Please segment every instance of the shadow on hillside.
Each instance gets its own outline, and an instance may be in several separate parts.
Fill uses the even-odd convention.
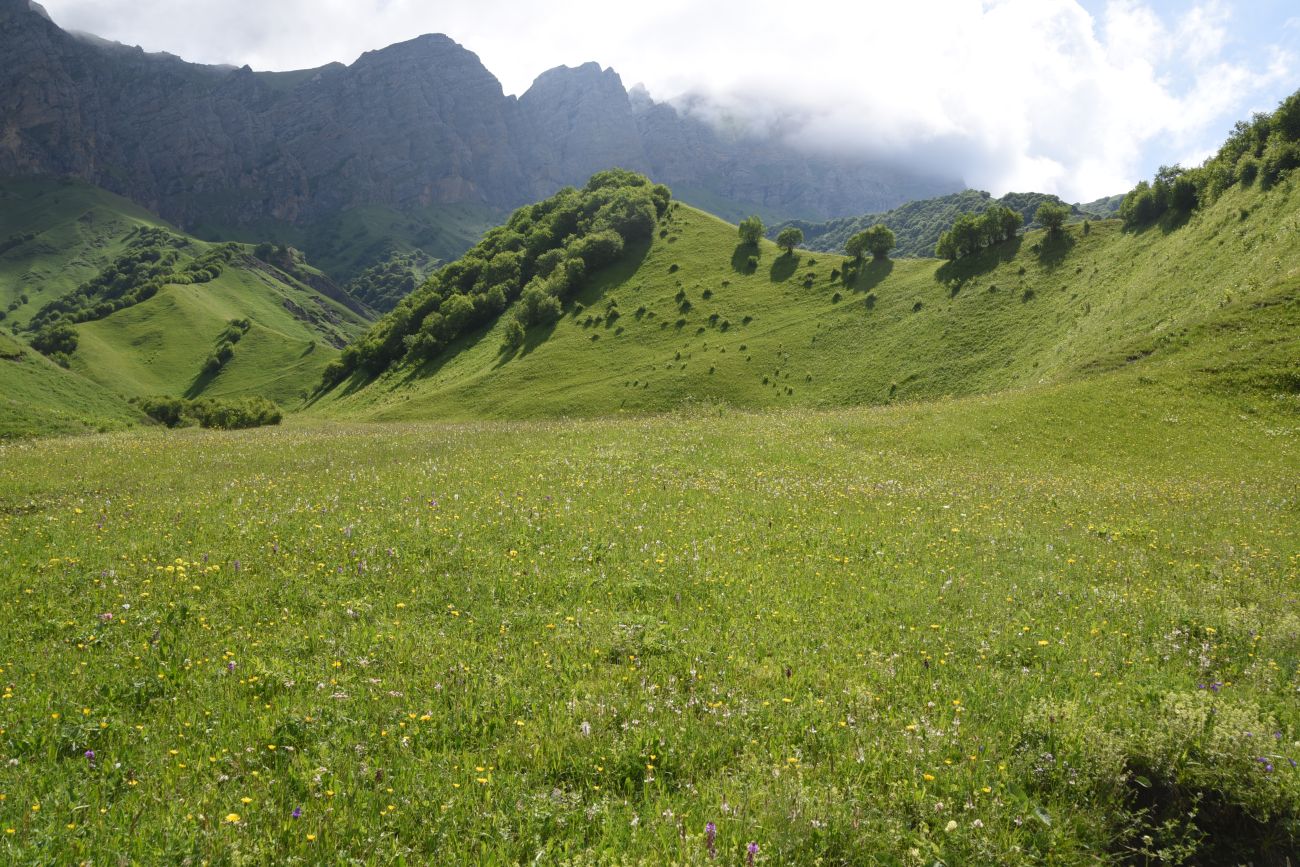
[[[1049,271],[1060,267],[1078,241],[1069,231],[1063,231],[1053,235],[1048,235],[1035,247],[1040,264]]]
[[[371,381],[372,377],[362,370],[355,370],[342,385],[337,385],[332,388],[321,388],[319,384],[304,402],[304,407],[310,407],[319,402],[325,395],[337,392],[337,396],[345,397],[354,393],[359,390]]]
[[[1023,237],[1017,237],[993,246],[975,255],[947,262],[936,270],[936,279],[943,284],[960,286],[970,279],[983,275],[1016,258],[1020,251],[1023,243]]]
[[[198,398],[216,378],[221,371],[213,372],[202,371],[198,374],[184,393],[183,397],[188,400],[193,400]]]
[[[845,284],[848,289],[857,292],[870,292],[892,274],[895,264],[892,259],[873,260],[846,268]]]
[[[792,277],[800,265],[801,257],[793,253],[785,253],[778,257],[771,266],[769,274],[771,282],[777,283],[784,282]]]
[[[757,261],[760,255],[759,245],[742,243],[736,246],[731,261],[733,271],[745,275],[753,274],[757,269],[756,265],[751,265],[749,261],[751,257]]]

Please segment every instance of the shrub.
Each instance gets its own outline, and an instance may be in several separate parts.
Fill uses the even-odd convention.
[[[279,424],[282,420],[282,412],[273,402],[261,397],[250,397],[227,400],[206,399],[193,401],[170,397],[137,398],[133,401],[146,415],[171,428],[197,424],[202,427],[227,430],[242,429]]]
[[[516,319],[510,319],[506,324],[503,336],[502,346],[502,350],[506,352],[512,352],[517,350],[523,346],[526,337],[523,325]]]
[[[76,351],[78,344],[78,333],[70,323],[64,322],[56,322],[40,330],[31,340],[31,345],[38,351],[48,356],[61,355],[66,357]]]

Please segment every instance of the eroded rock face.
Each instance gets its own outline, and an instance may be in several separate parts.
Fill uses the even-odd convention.
[[[860,213],[959,188],[960,182],[911,176],[863,161],[803,157],[784,144],[760,138],[728,139],[708,125],[625,87],[616,72],[591,64],[545,72],[521,99],[510,98],[476,56],[444,35],[429,35],[364,55],[350,66],[337,64],[297,73],[256,73],[249,69],[200,65],[62,31],[28,0],[0,0],[0,174],[44,173],[76,176],[131,198],[183,226],[234,225],[264,219],[301,223],[357,205],[380,204],[403,209],[442,203],[473,202],[508,208],[548,195],[564,184],[580,184],[593,172],[616,165],[645,172],[659,181],[705,191],[710,196],[808,218]]]

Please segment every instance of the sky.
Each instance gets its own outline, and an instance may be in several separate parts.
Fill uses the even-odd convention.
[[[41,0],[57,24],[155,51],[168,51],[195,62],[245,64],[260,70],[310,68],[334,61],[351,62],[363,52],[432,32],[445,33],[477,54],[509,93],[520,94],[546,69],[592,61],[617,69],[626,85],[643,84],[656,100],[674,102],[717,123],[780,134],[802,149],[869,154],[966,182],[994,193],[1037,190],[1082,202],[1125,191],[1164,164],[1196,165],[1218,148],[1235,121],[1272,108],[1300,85],[1300,5],[1293,0],[893,0],[777,2],[773,0],[659,0],[632,4],[587,0],[445,2],[441,0]]]

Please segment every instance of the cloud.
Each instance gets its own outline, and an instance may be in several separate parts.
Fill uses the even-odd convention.
[[[1283,48],[1254,44],[1233,55],[1235,8],[1220,0],[1204,0],[1163,16],[1142,0],[1088,0],[1095,14],[1075,0],[921,0],[891,4],[808,1],[793,7],[773,0],[665,0],[612,7],[603,0],[559,0],[546,4],[521,4],[513,0],[480,0],[473,4],[411,0],[48,0],[45,5],[60,24],[203,62],[228,62],[272,69],[312,67],[427,32],[445,32],[479,55],[510,92],[521,93],[544,68],[593,60],[617,69],[628,83],[643,82],[651,93],[732,128],[774,130],[804,148],[854,151],[890,157],[1000,193],[1012,189],[1054,191],[1070,199],[1092,198],[1126,189],[1161,162],[1209,151],[1236,118],[1275,103],[1298,65]],[[1277,19],[1274,33],[1291,25]]]

